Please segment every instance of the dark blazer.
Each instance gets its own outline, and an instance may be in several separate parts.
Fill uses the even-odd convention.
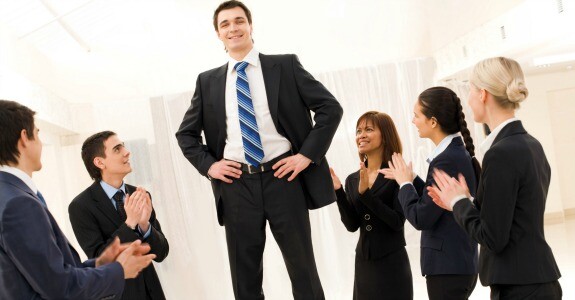
[[[453,139],[446,149],[431,161],[425,183],[417,176],[413,184],[406,184],[399,190],[399,201],[407,219],[416,229],[421,230],[421,253],[420,260],[422,275],[446,275],[450,274],[473,275],[478,273],[478,258],[477,243],[469,238],[463,229],[456,223],[452,213],[437,206],[428,195],[427,187],[434,184],[433,171],[436,168],[444,171],[451,176],[456,177],[461,173],[465,177],[472,195],[475,195],[477,181],[472,164],[471,158],[464,146],[462,139],[458,137]]]
[[[140,235],[127,226],[121,219],[117,211],[98,181],[94,183],[79,195],[69,204],[69,217],[76,237],[81,247],[89,258],[97,257],[117,235],[123,244],[141,239]],[[160,282],[152,263],[135,278],[126,280],[122,299],[146,299],[146,293],[153,299],[165,299]],[[162,262],[169,253],[169,244],[161,230],[160,222],[156,219],[155,211],[153,210],[150,218],[151,230],[150,236],[142,241],[149,244],[151,248],[150,252],[156,255],[155,262]],[[131,193],[137,189],[133,186],[126,184],[126,192]]]
[[[348,231],[354,232],[360,229],[360,235],[356,249],[356,255],[365,260],[376,260],[402,248],[406,245],[404,234],[404,225],[405,219],[397,198],[399,187],[395,181],[386,179],[382,175],[378,175],[372,187],[360,196],[358,191],[359,181],[359,170],[348,176],[345,183],[345,192],[342,187],[336,191],[338,207],[342,221]]]
[[[505,126],[496,137],[491,147],[484,156],[482,172],[477,191],[477,208],[467,199],[459,200],[452,210],[458,224],[475,240],[481,245],[479,261],[479,272],[481,283],[485,285],[501,284],[522,285],[551,282],[559,278],[560,273],[551,250],[544,238],[544,215],[546,199],[550,180],[551,171],[541,144],[524,130],[521,121],[514,121]]]
[[[302,67],[296,55],[267,55],[259,54],[270,112],[276,130],[291,143],[292,151],[303,155],[312,160],[312,164],[298,175],[303,186],[309,209],[315,209],[334,202],[335,198],[328,163],[324,158],[341,119],[343,111],[338,102],[327,89]],[[225,89],[228,63],[220,67],[201,73],[198,77],[194,94],[190,106],[185,115],[176,136],[184,155],[204,177],[213,163],[222,159],[227,135],[225,104]],[[217,208],[219,224],[223,225],[221,206],[220,180],[211,180]],[[205,144],[202,139],[202,130],[206,139]],[[309,110],[314,112],[313,121]]]
[[[119,299],[124,285],[124,273],[120,264],[116,262],[95,268],[95,260],[90,260],[82,264],[76,251],[70,245],[52,215],[25,183],[12,174],[0,171],[0,299]]]

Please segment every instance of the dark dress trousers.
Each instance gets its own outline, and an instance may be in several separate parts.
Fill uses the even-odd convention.
[[[324,157],[328,149],[342,116],[342,108],[330,92],[304,69],[295,55],[267,55],[259,54],[270,115],[278,133],[290,141],[292,153],[299,153],[313,161],[293,182],[273,177],[273,171],[251,174],[245,172],[230,185],[218,180],[211,180],[220,225],[225,225],[233,288],[236,299],[264,299],[261,287],[263,275],[262,256],[265,243],[265,226],[267,220],[283,255],[292,284],[294,299],[324,299],[313,255],[308,210],[322,207],[335,201],[335,195],[327,161]],[[222,66],[199,74],[191,104],[184,117],[176,136],[184,155],[201,174],[206,176],[211,165],[222,159],[227,137],[225,101],[226,78],[228,63]],[[202,138],[202,131],[205,137],[205,144]],[[313,120],[310,111],[314,112]]]
[[[360,195],[358,191],[359,181],[359,171],[348,176],[345,183],[345,191],[342,187],[336,191],[338,207],[342,221],[348,231],[353,232],[360,230],[360,234],[356,249],[354,292],[353,299],[358,300],[381,299],[413,299],[413,288],[412,277],[409,260],[405,248],[404,225],[405,219],[397,198],[399,187],[395,181],[386,179],[381,174],[377,176],[373,186]]]
[[[421,253],[420,260],[422,275],[427,277],[428,296],[433,299],[467,299],[475,287],[478,270],[478,256],[477,245],[455,221],[452,213],[437,206],[428,194],[427,187],[434,184],[433,175],[433,169],[441,169],[451,176],[457,178],[458,174],[463,174],[472,194],[475,195],[477,181],[470,157],[461,138],[456,136],[450,143],[446,149],[431,161],[428,170],[426,181],[424,182],[417,176],[412,185],[406,184],[399,191],[399,202],[407,219],[416,229],[421,231]],[[460,276],[443,276],[441,275],[462,275]]]
[[[454,204],[453,213],[456,221],[468,234],[473,239],[481,245],[479,260],[479,276],[483,285],[492,287],[492,292],[535,284],[544,284],[556,281],[561,275],[551,250],[544,237],[544,215],[546,199],[550,180],[551,171],[541,144],[524,130],[521,121],[515,121],[504,126],[495,139],[491,147],[484,156],[481,176],[479,182],[475,205],[467,199],[463,199]],[[501,297],[501,299],[539,299],[520,296]],[[560,299],[560,288],[557,283],[556,297],[544,299]]]
[[[160,222],[156,219],[155,211],[152,211],[149,222],[151,226],[151,233],[145,240],[138,233],[127,226],[120,216],[99,182],[95,182],[77,196],[69,205],[69,217],[76,237],[81,247],[89,258],[97,257],[117,235],[122,243],[134,242],[137,238],[149,244],[151,248],[150,252],[156,255],[155,262],[161,262],[167,257],[169,250],[169,244],[161,230]],[[126,280],[124,291],[121,298],[125,300],[156,299],[165,299],[160,282],[153,265],[151,264],[135,278]],[[137,188],[126,183],[126,191],[129,195]]]
[[[124,273],[121,265],[116,262],[96,268],[94,259],[82,263],[76,251],[69,245],[68,241],[51,214],[29,187],[17,177],[11,174],[0,171],[0,299],[120,299],[124,285]]]

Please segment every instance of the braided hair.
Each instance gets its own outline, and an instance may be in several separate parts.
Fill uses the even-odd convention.
[[[477,180],[481,172],[481,168],[479,163],[475,156],[475,146],[466,122],[460,98],[451,89],[444,87],[433,87],[426,90],[421,93],[418,100],[423,114],[428,118],[435,118],[444,132],[448,134],[452,134],[457,132],[461,132],[466,149],[472,159],[472,163]]]

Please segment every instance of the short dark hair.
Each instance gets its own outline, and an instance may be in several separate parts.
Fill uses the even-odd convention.
[[[101,169],[94,165],[93,161],[95,157],[106,157],[105,151],[105,147],[104,142],[110,137],[116,135],[116,133],[109,131],[103,131],[95,134],[87,138],[84,142],[82,146],[81,153],[82,159],[89,174],[92,179],[96,181],[101,181],[102,179]]]
[[[213,24],[216,31],[218,31],[218,26],[217,21],[218,15],[221,11],[231,9],[238,7],[242,8],[246,15],[249,24],[251,25],[252,23],[252,19],[250,10],[248,9],[246,5],[239,1],[235,0],[229,0],[231,1],[226,1],[222,3],[218,6],[214,12],[213,19]]]
[[[21,135],[22,130],[26,130],[29,139],[34,140],[34,130],[35,126],[34,119],[35,111],[15,101],[4,100],[0,100],[0,165],[8,165],[9,163],[18,164],[18,159],[20,156],[17,145]]]
[[[382,162],[386,164],[391,161],[393,153],[402,153],[402,146],[400,138],[395,125],[392,119],[388,114],[376,111],[369,111],[360,116],[355,127],[358,128],[362,122],[369,122],[379,129],[381,135],[383,146],[384,151],[382,154]],[[363,160],[362,154],[359,153],[360,160]]]

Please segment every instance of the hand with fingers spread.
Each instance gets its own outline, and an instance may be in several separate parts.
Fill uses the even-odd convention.
[[[149,222],[151,215],[153,209],[151,200],[150,195],[143,187],[140,186],[136,188],[138,192],[139,190],[142,194],[143,203],[142,204],[142,210],[140,218],[138,221],[138,226],[140,230],[144,233],[148,231],[150,224]]]
[[[359,194],[363,194],[369,187],[369,174],[364,162],[360,162],[359,181],[358,190]]]
[[[337,190],[341,188],[342,186],[341,182],[337,175],[336,175],[334,171],[331,167],[329,168],[331,176],[333,182],[334,190]]]
[[[238,179],[242,173],[240,163],[233,161],[223,159],[219,161],[212,164],[208,171],[209,176],[214,179],[218,179],[226,183],[230,183],[234,182],[229,177]]]
[[[124,272],[124,279],[130,279],[135,278],[141,271],[143,269],[149,265],[156,255],[152,254],[147,254],[150,250],[150,246],[147,244],[142,244],[140,240],[136,240],[127,246],[128,247],[117,256],[116,261],[122,265]]]
[[[272,169],[275,170],[274,176],[278,178],[282,178],[291,172],[292,174],[289,176],[288,181],[292,181],[299,173],[307,168],[311,162],[311,160],[303,155],[299,153],[282,159],[272,166]]]
[[[146,196],[142,195],[148,193],[142,193],[142,190],[135,190],[131,195],[127,194],[125,198],[124,207],[127,217],[125,222],[128,227],[134,229],[140,220],[142,215],[143,207],[145,203],[144,197]]]
[[[392,156],[392,161],[388,162],[389,168],[379,170],[379,173],[383,174],[385,178],[391,179],[395,179],[398,184],[400,184],[408,182],[412,182],[415,177],[413,170],[412,163],[406,164],[401,154],[395,152]]]
[[[428,188],[428,191],[433,194],[432,198],[435,203],[439,206],[447,210],[451,211],[452,209],[451,204],[452,200],[458,196],[464,195],[469,198],[470,194],[467,184],[463,175],[459,173],[459,181],[441,170],[435,169],[433,175],[435,183],[433,186]]]

